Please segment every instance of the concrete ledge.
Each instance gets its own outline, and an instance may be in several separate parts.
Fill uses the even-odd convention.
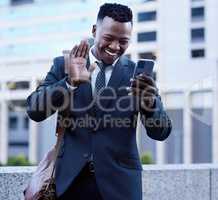
[[[36,167],[0,167],[0,200],[22,200],[23,198],[23,191],[25,188],[33,172],[35,171]]]
[[[189,200],[218,200],[218,165],[203,164],[201,165],[162,165],[164,166],[156,165],[152,165],[144,166],[142,175],[143,179],[143,199],[146,200]],[[0,167],[0,200],[6,199],[9,200],[22,200],[23,196],[22,192],[26,186],[32,174],[36,168],[34,167]]]
[[[189,200],[211,200],[211,193],[212,187],[215,192],[216,185],[212,186],[211,179],[211,171],[218,167],[213,165],[164,165],[162,166],[148,166],[144,167],[143,176],[143,196],[145,200]],[[214,183],[216,182],[218,185],[218,175],[216,178],[214,175]],[[218,193],[214,192],[214,200],[218,198]]]
[[[211,170],[211,200],[217,200],[218,198],[218,169],[216,168],[215,168]]]

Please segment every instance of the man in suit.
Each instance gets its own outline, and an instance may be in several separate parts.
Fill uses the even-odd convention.
[[[136,120],[139,113],[147,132],[148,136],[156,140],[162,141],[166,139],[170,133],[171,129],[171,123],[164,109],[153,78],[143,73],[131,80],[134,71],[135,63],[123,55],[129,45],[133,26],[131,9],[124,5],[107,3],[101,6],[97,18],[97,23],[93,26],[92,31],[94,40],[94,44],[90,49],[87,40],[81,41],[79,45],[75,45],[70,53],[69,60],[59,57],[55,58],[53,64],[44,81],[27,99],[27,112],[30,118],[38,122],[44,120],[52,114],[57,111],[60,120],[65,128],[64,138],[58,156],[56,172],[56,186],[58,198],[62,200],[68,199],[119,200],[142,200],[141,166],[136,143]]]

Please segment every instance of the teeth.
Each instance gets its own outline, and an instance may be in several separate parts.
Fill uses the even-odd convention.
[[[107,50],[105,50],[106,53],[112,56],[116,56],[116,53],[113,53]]]

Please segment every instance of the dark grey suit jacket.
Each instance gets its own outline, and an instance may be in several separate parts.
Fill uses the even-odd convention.
[[[56,173],[57,194],[59,196],[64,193],[86,163],[92,151],[94,158],[94,162],[96,174],[96,180],[101,193],[105,200],[142,200],[141,170],[142,170],[136,143],[136,119],[139,111],[143,120],[142,120],[149,137],[161,141],[167,138],[171,130],[171,122],[163,108],[160,97],[157,97],[155,104],[156,110],[153,112],[143,111],[138,108],[136,98],[132,96],[128,96],[125,87],[130,86],[130,79],[133,73],[134,63],[124,56],[122,56],[114,67],[112,74],[107,87],[102,91],[100,104],[104,109],[92,104],[93,100],[91,87],[91,83],[83,83],[74,91],[70,90],[66,85],[66,75],[64,72],[64,57],[59,57],[55,58],[51,69],[48,73],[44,81],[27,99],[27,113],[31,119],[38,122],[45,119],[58,110],[59,115],[59,119],[66,119],[63,125],[67,126],[58,159]],[[93,121],[98,122],[97,126]]]

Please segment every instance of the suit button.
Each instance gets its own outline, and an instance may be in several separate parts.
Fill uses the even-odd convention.
[[[87,159],[89,156],[89,154],[88,153],[84,153],[83,156],[83,157]]]

